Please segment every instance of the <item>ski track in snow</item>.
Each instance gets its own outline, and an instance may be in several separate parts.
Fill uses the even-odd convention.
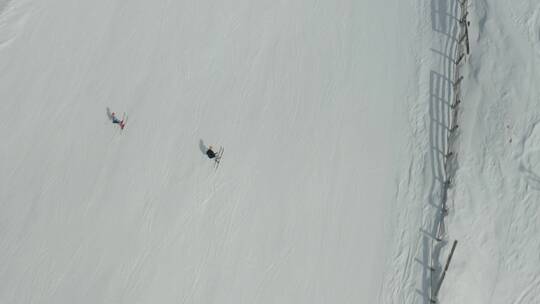
[[[519,156],[520,161],[519,168],[522,173],[526,179],[530,187],[534,190],[540,191],[540,127],[539,122],[535,122],[531,128],[531,133],[524,140],[523,150],[522,155]]]
[[[8,47],[14,40],[24,29],[26,23],[31,14],[31,6],[27,0],[0,0],[0,51],[4,48]]]

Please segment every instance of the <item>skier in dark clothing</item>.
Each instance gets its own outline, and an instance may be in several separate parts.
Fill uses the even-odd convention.
[[[208,150],[206,151],[206,155],[211,159],[215,158],[217,156],[215,152],[212,150],[212,146],[209,146]]]

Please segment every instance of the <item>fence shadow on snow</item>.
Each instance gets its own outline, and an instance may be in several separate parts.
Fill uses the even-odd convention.
[[[438,60],[438,67],[430,71],[429,88],[429,113],[430,117],[429,130],[429,162],[433,178],[429,191],[429,204],[434,209],[435,217],[422,228],[422,250],[420,259],[423,266],[421,288],[418,292],[422,295],[423,303],[437,303],[437,296],[452,255],[457,244],[455,240],[453,245],[451,253],[444,269],[440,262],[441,252],[449,242],[445,224],[445,218],[448,213],[447,198],[448,189],[452,186],[452,178],[457,167],[457,158],[453,151],[454,143],[459,133],[457,124],[459,105],[461,101],[461,83],[464,77],[459,73],[469,51],[467,14],[468,0],[431,0],[431,14],[432,30],[441,36],[443,43],[443,50],[431,49]]]

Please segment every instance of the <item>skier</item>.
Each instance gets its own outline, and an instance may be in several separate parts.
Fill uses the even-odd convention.
[[[111,115],[112,121],[114,124],[121,124],[121,120],[120,120],[115,116],[115,112],[114,111]]]
[[[206,155],[207,155],[209,159],[214,159],[215,163],[215,169],[217,169],[221,160],[224,150],[223,146],[222,148],[221,146],[218,152],[214,152],[212,146],[209,146],[207,150],[206,151]]]
[[[111,117],[112,123],[117,124],[119,124],[122,130],[123,128],[124,130],[125,124],[125,123],[124,119],[120,120],[115,116],[115,112],[113,112],[112,114],[111,112]]]
[[[207,148],[206,154],[208,157],[208,158],[212,159],[216,157],[217,156],[215,152],[212,150],[212,146],[209,146],[208,150]]]

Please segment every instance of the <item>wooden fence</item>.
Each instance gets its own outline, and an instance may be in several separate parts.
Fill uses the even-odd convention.
[[[470,49],[468,28],[470,24],[467,20],[468,16],[468,0],[458,0],[460,17],[458,21],[459,30],[458,33],[458,43],[454,57],[454,73],[452,81],[453,87],[453,95],[452,102],[450,106],[451,111],[450,116],[450,120],[447,135],[447,140],[446,151],[444,151],[444,165],[445,179],[442,188],[440,217],[435,238],[436,242],[447,242],[445,228],[445,219],[448,214],[448,207],[447,203],[448,195],[448,189],[452,186],[453,172],[449,167],[456,156],[453,150],[457,135],[459,126],[458,121],[458,115],[462,98],[461,86],[464,80],[464,76],[460,73],[467,56],[470,54]],[[431,286],[430,299],[431,303],[438,303],[438,294],[442,285],[458,242],[454,241],[444,269],[438,270],[431,266]]]

